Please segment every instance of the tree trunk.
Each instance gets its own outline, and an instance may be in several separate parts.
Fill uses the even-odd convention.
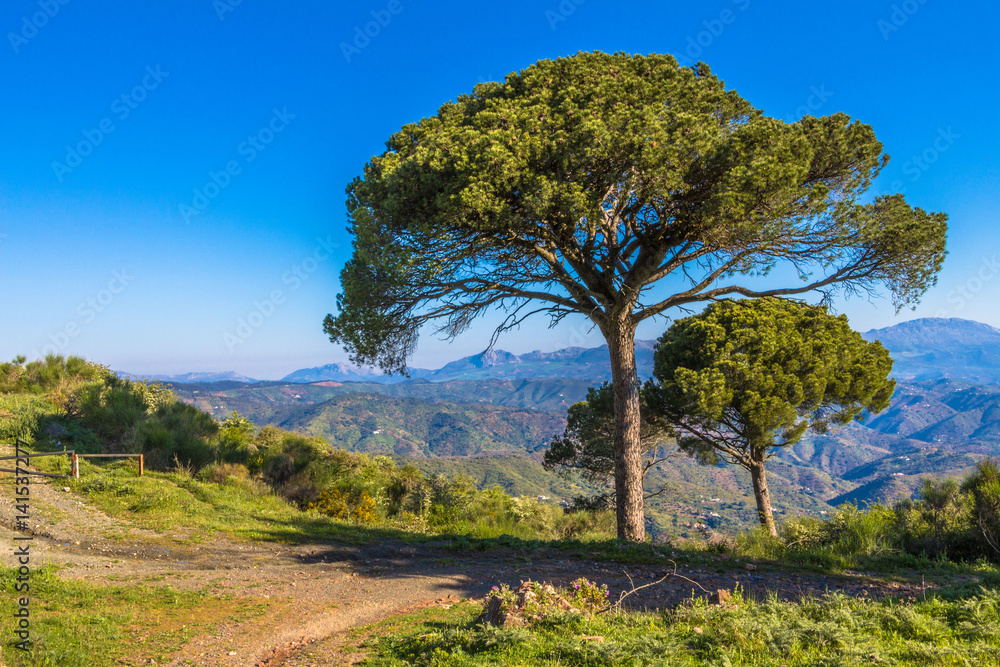
[[[614,450],[615,458],[615,488],[618,538],[639,543],[645,540],[644,503],[642,481],[642,453],[640,435],[640,386],[635,358],[635,326],[630,324],[622,324],[615,330],[607,332],[606,336],[610,351],[612,378],[615,400]]]
[[[777,536],[777,531],[772,509],[769,490],[767,485],[764,460],[755,458],[749,467],[760,523],[772,536]]]

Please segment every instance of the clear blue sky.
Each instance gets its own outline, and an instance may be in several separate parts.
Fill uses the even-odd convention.
[[[995,32],[1000,14],[995,3],[924,1],[811,3],[734,0],[618,3],[607,0],[477,3],[194,0],[157,1],[7,0],[0,10],[0,127],[0,359],[57,349],[142,374],[233,369],[258,378],[278,378],[298,368],[345,360],[344,352],[327,341],[320,322],[335,306],[339,271],[350,252],[343,189],[395,129],[426,116],[479,81],[494,80],[534,62],[587,50],[672,53],[687,63],[701,58],[734,89],[771,115],[793,121],[812,103],[814,115],[843,111],[873,126],[893,159],[878,183],[878,192],[904,191],[912,204],[950,214],[949,256],[938,285],[917,310],[895,315],[888,299],[838,304],[859,331],[921,316],[965,317],[1000,326],[997,206],[1000,140],[996,113],[1000,48]],[[500,340],[499,347],[516,352],[602,343],[579,322],[568,321],[553,331],[540,320]],[[412,365],[430,368],[483,349],[490,329],[487,321],[453,343],[425,338]],[[344,50],[368,21],[385,22],[361,49]],[[640,330],[641,337],[657,337],[663,323]]]

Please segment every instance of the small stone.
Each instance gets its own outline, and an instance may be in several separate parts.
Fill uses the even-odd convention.
[[[731,598],[731,594],[726,590],[719,589],[713,594],[710,599],[710,603],[720,605],[727,603]]]
[[[703,634],[703,628],[701,627],[694,627],[693,630],[696,634],[701,635]]]
[[[757,570],[757,566],[755,564],[751,563],[747,563],[745,567],[746,571],[752,572]]]
[[[68,492],[70,491],[70,487],[62,487],[62,491],[64,492]]]
[[[235,651],[231,651],[226,655],[230,656],[234,656],[237,655],[237,652]]]

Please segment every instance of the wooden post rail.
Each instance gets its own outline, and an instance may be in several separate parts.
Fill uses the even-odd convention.
[[[79,479],[79,465],[78,460],[81,458],[139,458],[139,468],[140,476],[144,476],[144,454],[72,454],[72,474],[75,479]]]
[[[61,455],[70,455],[74,454],[74,450],[64,450],[66,451],[61,451],[37,453],[31,453],[23,454],[20,456],[0,456],[0,460],[10,460],[22,458],[26,458]]]
[[[36,472],[27,472],[27,474],[60,478],[71,477],[79,480],[79,458],[139,458],[139,475],[144,477],[144,454],[78,454],[73,450],[62,450],[60,451],[33,453],[26,453],[19,456],[0,456],[0,461],[47,456],[70,456],[71,464],[70,476]],[[16,447],[27,447],[27,443],[17,439]],[[17,470],[0,468],[0,472],[6,472],[17,473]]]
[[[31,458],[35,457],[65,455],[75,456],[74,450],[63,450],[61,451],[34,453],[26,453],[19,456],[4,456],[0,457],[0,461],[5,460],[15,460],[25,458]],[[16,474],[20,473],[29,475],[42,476],[54,478],[67,478],[67,475],[55,474],[21,470],[0,468],[0,472],[7,472]],[[17,445],[22,447],[22,442],[18,441]]]

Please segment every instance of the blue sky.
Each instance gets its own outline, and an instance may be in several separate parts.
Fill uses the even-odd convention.
[[[724,0],[697,3],[590,0],[488,3],[433,3],[411,0],[348,2],[237,0],[146,1],[8,0],[0,9],[0,123],[0,359],[52,351],[82,355],[138,374],[234,370],[259,378],[278,378],[300,367],[346,360],[346,354],[326,340],[320,322],[334,308],[340,270],[350,253],[343,188],[400,125],[420,119],[481,81],[496,80],[535,61],[587,50],[672,53],[684,62],[703,60],[731,87],[772,116],[787,120],[842,111],[872,125],[893,159],[876,185],[877,192],[904,191],[911,204],[950,214],[949,255],[938,283],[915,312],[894,313],[888,299],[838,303],[860,331],[922,316],[964,317],[1000,326],[997,205],[1000,135],[996,121],[1000,48],[994,34],[1000,12],[994,3],[925,1],[812,3]],[[552,331],[541,318],[500,340],[499,347],[516,352],[602,343],[583,321],[567,321]],[[488,319],[451,344],[425,336],[412,365],[429,368],[483,349],[491,331]],[[354,40],[369,22],[381,20],[374,37]],[[657,337],[665,325],[656,322],[640,330],[641,337]]]

